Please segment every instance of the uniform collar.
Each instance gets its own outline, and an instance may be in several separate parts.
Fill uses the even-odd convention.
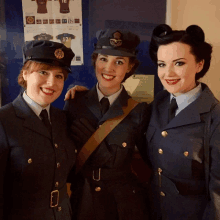
[[[195,87],[195,88],[191,90],[186,93],[183,94],[176,97],[172,94],[170,96],[170,100],[174,97],[176,98],[177,106],[178,104],[178,109],[176,111],[176,115],[194,101],[200,96],[202,92],[202,87],[200,82],[199,85]]]
[[[50,105],[46,106],[48,107],[43,108],[29,97],[26,93],[26,91],[24,91],[23,94],[23,98],[28,105],[41,120],[40,114],[43,109],[46,109],[48,113],[49,119],[50,121]]]
[[[123,87],[123,85],[121,85],[121,88],[115,93],[109,96],[104,96],[102,92],[101,92],[99,88],[98,84],[97,82],[96,86],[98,97],[100,103],[100,100],[104,97],[108,98],[110,105],[111,106],[118,97],[122,91]]]

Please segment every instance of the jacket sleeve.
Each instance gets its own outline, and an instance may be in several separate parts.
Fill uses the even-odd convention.
[[[4,187],[6,183],[5,184],[6,167],[8,159],[9,149],[6,135],[2,124],[0,120],[0,177],[1,175],[0,184],[0,219],[4,219],[3,217],[4,211],[3,213],[4,205]]]
[[[145,162],[148,163],[147,154],[147,144],[145,136],[145,133],[147,129],[150,120],[151,112],[151,105],[149,105],[146,103],[141,103],[142,107],[140,115],[140,122],[138,128],[136,132],[136,145],[140,153],[140,154]]]
[[[211,126],[211,130],[210,149],[210,174],[209,178],[210,178],[209,186],[210,200],[208,204],[204,213],[203,220],[219,220],[220,218],[220,105],[219,105],[214,109],[213,113],[214,117],[212,119],[213,122]]]

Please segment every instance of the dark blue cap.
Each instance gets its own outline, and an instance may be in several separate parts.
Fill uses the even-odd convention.
[[[36,40],[32,41],[27,41],[23,48],[23,52],[25,60],[24,63],[29,60],[31,60],[52,65],[61,67],[65,69],[69,72],[71,72],[71,62],[75,55],[71,49],[66,47],[65,45],[57,42],[49,41],[45,40],[41,40],[37,41]]]
[[[99,53],[107,55],[119,56],[132,57],[136,57],[137,51],[136,47],[140,44],[140,40],[139,36],[131,32],[126,30],[112,29],[108,29],[106,30],[101,30],[96,33],[97,40],[97,44],[95,46],[95,53]]]

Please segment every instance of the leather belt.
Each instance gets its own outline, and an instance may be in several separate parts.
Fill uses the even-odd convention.
[[[59,205],[59,201],[63,201],[62,200],[67,193],[67,189],[65,185],[64,187],[58,190],[54,190],[51,192],[50,199],[50,207],[53,208],[58,206]]]
[[[82,170],[82,173],[85,178],[87,178],[91,179],[95,181],[106,180],[113,180],[123,178],[127,176],[131,176],[132,174],[131,170],[127,169],[122,169],[124,170],[118,169],[113,169],[101,168],[97,168],[95,169],[90,169]]]
[[[183,196],[190,195],[205,195],[206,191],[205,184],[203,188],[203,186],[192,186],[189,184],[184,183],[180,182],[175,182],[175,184],[178,190],[180,195],[185,195]]]

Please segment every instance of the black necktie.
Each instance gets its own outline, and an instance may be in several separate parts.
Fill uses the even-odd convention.
[[[168,119],[169,121],[167,122],[170,122],[175,116],[176,108],[177,110],[178,106],[175,98],[172,98],[169,109]]]
[[[101,106],[102,106],[101,111],[102,112],[102,116],[108,111],[110,103],[109,105],[109,101],[108,98],[103,97],[100,102]]]
[[[41,111],[40,116],[42,119],[42,121],[47,128],[50,134],[51,134],[52,130],[52,128],[49,120],[48,113],[46,109],[45,109]]]

